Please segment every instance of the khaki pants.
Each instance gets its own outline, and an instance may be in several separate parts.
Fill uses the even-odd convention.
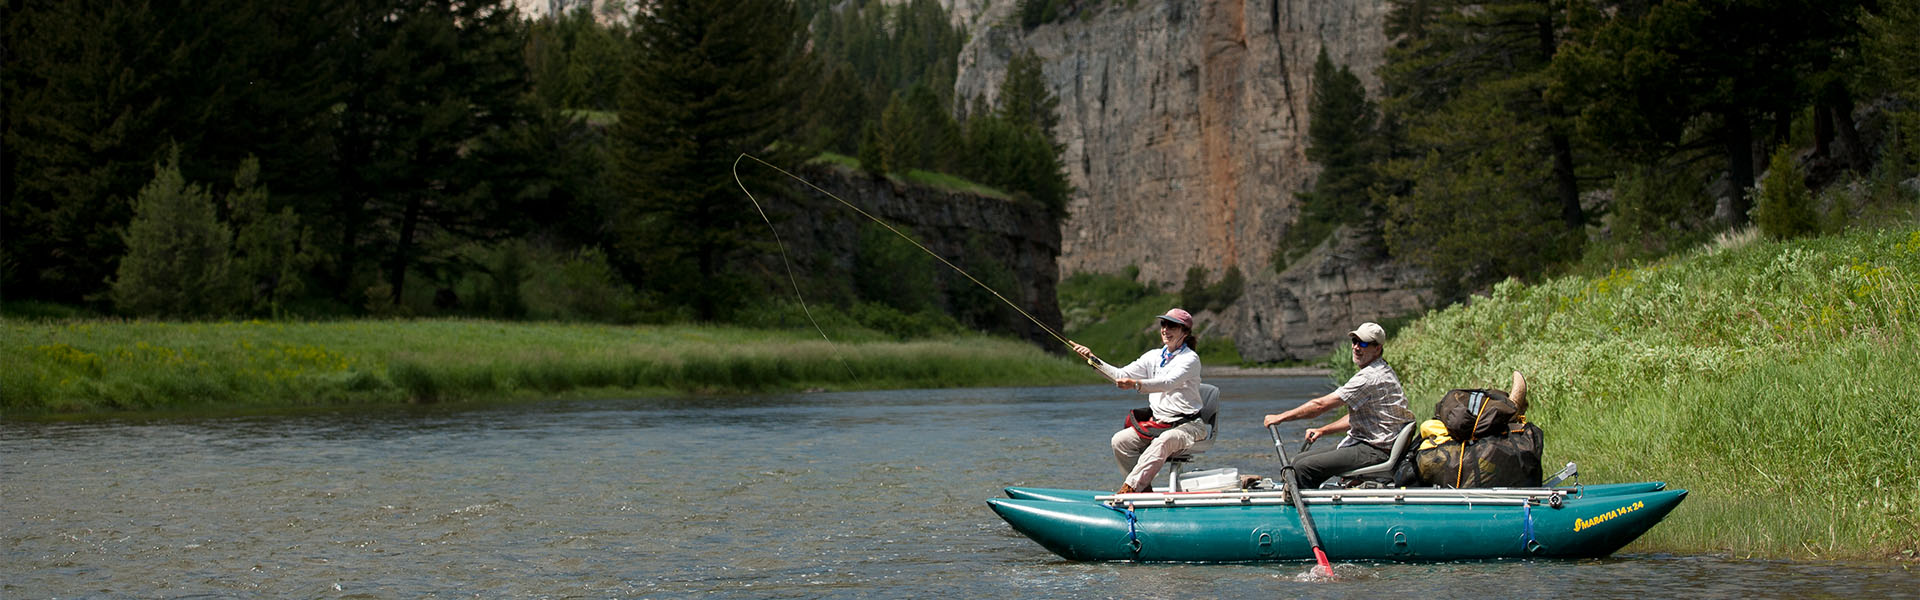
[[[1165,432],[1154,438],[1143,438],[1131,428],[1121,429],[1111,437],[1111,446],[1121,470],[1128,473],[1124,483],[1136,490],[1144,490],[1149,486],[1167,459],[1185,450],[1195,442],[1206,439],[1207,432],[1203,421],[1195,420]]]

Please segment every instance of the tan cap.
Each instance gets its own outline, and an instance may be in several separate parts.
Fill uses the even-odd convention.
[[[1353,338],[1363,342],[1372,343],[1380,343],[1384,341],[1385,335],[1384,329],[1376,323],[1372,322],[1365,322],[1360,325],[1348,335]]]

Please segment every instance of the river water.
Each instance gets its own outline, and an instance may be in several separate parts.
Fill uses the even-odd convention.
[[[487,407],[424,407],[294,415],[68,423],[0,422],[0,523],[4,523],[3,598],[106,597],[362,598],[911,597],[1271,598],[1394,595],[1425,597],[1911,597],[1920,591],[1920,572],[1899,565],[1767,562],[1626,552],[1604,560],[1414,564],[1341,564],[1337,583],[1305,579],[1306,565],[1156,565],[1067,563],[1012,531],[983,503],[1007,485],[1111,489],[1121,480],[1105,442],[1140,397],[1099,385],[1054,388],[929,390],[732,397],[562,401]],[[1221,441],[1197,465],[1273,474],[1272,444],[1257,418],[1332,388],[1324,378],[1214,379],[1223,389]]]

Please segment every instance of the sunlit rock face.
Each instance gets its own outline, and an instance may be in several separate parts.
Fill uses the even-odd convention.
[[[1058,134],[1076,191],[1061,229],[1060,272],[1118,272],[1130,265],[1139,266],[1142,279],[1177,288],[1192,265],[1209,267],[1213,277],[1236,265],[1248,279],[1248,290],[1234,307],[1200,316],[1214,337],[1231,337],[1247,360],[1268,361],[1320,357],[1357,322],[1416,311],[1428,293],[1417,274],[1359,246],[1351,233],[1343,233],[1281,274],[1270,263],[1271,254],[1300,211],[1295,194],[1310,187],[1318,168],[1305,158],[1314,60],[1323,47],[1335,63],[1347,65],[1376,91],[1375,71],[1384,60],[1386,3],[1375,0],[1255,0],[1212,2],[1138,0],[1132,3],[1114,2],[1026,32],[1008,16],[980,19],[960,57],[956,98],[995,97],[1010,57],[1029,47],[1044,60],[1049,87],[1060,100]],[[993,5],[1010,16],[1012,1]]]

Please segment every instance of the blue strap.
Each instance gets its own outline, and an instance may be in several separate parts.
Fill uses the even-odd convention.
[[[1161,350],[1161,357],[1160,366],[1165,367],[1172,359],[1174,357],[1187,349],[1184,345],[1170,352],[1163,347]]]
[[[1534,522],[1531,512],[1531,503],[1522,503],[1524,520],[1523,529],[1523,549],[1530,552],[1538,546],[1534,532]]]
[[[1128,544],[1132,551],[1137,554],[1140,550],[1141,546],[1137,536],[1137,518],[1134,512],[1130,507],[1123,509],[1111,505],[1101,504],[1111,510],[1122,513],[1126,517],[1128,526]]]

